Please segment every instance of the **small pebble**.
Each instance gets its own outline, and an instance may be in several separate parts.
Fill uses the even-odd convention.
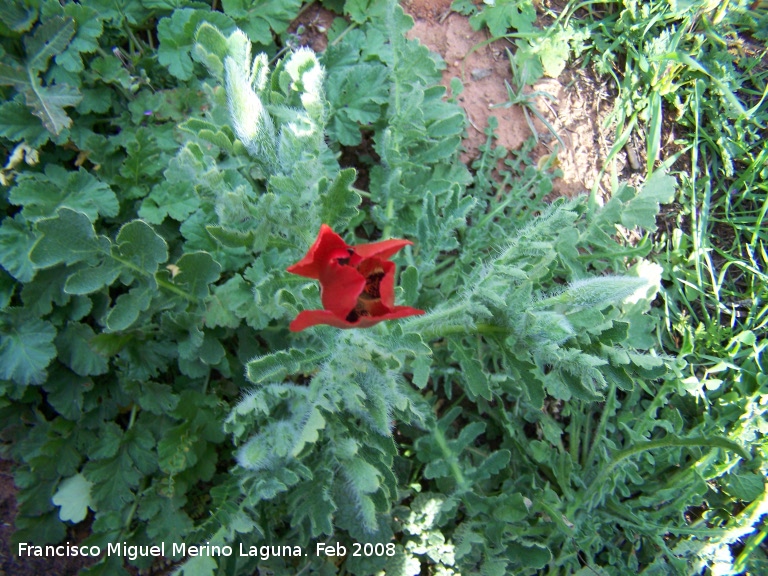
[[[480,80],[489,76],[492,74],[492,70],[489,68],[478,68],[472,70],[470,74],[473,80]]]

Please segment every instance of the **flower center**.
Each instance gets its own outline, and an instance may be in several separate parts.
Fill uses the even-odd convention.
[[[384,271],[379,266],[365,277],[366,283],[364,288],[358,298],[355,308],[347,315],[346,320],[349,322],[356,322],[360,317],[372,315],[371,308],[381,300],[380,286],[381,282],[385,275]]]
[[[362,293],[360,294],[359,299],[367,300],[380,299],[380,285],[381,281],[384,276],[384,271],[377,271],[366,276],[366,284]]]

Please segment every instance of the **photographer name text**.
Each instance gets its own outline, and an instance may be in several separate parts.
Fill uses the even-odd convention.
[[[292,557],[308,555],[301,546],[275,545],[248,546],[242,543],[235,547],[227,545],[213,545],[209,543],[202,545],[189,545],[185,543],[171,543],[167,547],[165,542],[155,545],[129,545],[125,543],[110,543],[104,548],[97,545],[76,545],[72,544],[40,546],[22,542],[18,544],[18,557],[100,557],[104,553],[108,556],[124,557],[132,561],[142,557],[166,557],[167,550],[173,558],[203,556],[214,557],[221,556],[228,557],[236,554],[242,557],[256,557],[266,560],[272,557]],[[395,543],[353,543],[348,547],[338,543],[316,543],[314,552],[316,556],[346,556],[349,552],[351,556],[369,557],[374,556],[395,556]]]

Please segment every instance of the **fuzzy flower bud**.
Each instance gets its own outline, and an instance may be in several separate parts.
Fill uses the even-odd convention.
[[[275,129],[271,118],[256,90],[263,90],[266,81],[267,63],[265,55],[261,54],[255,58],[251,65],[250,44],[235,42],[236,38],[230,38],[230,45],[240,49],[232,51],[237,56],[227,56],[224,62],[228,102],[234,130],[236,134],[251,155],[271,163],[275,162]]]

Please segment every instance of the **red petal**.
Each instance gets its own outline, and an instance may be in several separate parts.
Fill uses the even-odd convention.
[[[414,244],[411,241],[399,239],[391,239],[378,242],[358,245],[353,247],[356,253],[364,258],[377,257],[383,259],[389,258],[405,246]]]
[[[381,280],[379,287],[381,300],[383,304],[390,308],[394,307],[394,292],[395,272],[396,266],[390,262],[386,262],[390,265],[384,268],[385,275]]]
[[[369,327],[383,321],[397,319],[414,315],[420,315],[425,313],[425,311],[405,306],[393,306],[391,311],[380,316],[362,316],[354,326],[357,327],[364,328]]]
[[[315,325],[324,324],[340,328],[355,328],[357,325],[335,315],[331,312],[327,310],[307,310],[299,313],[295,319],[289,324],[289,329],[294,332],[300,331]]]
[[[324,324],[344,329],[355,328],[366,328],[375,325],[382,321],[397,319],[414,315],[419,315],[424,314],[424,311],[409,307],[403,306],[395,306],[392,310],[385,314],[380,316],[365,316],[361,317],[355,322],[349,322],[327,310],[310,310],[300,312],[294,320],[289,324],[289,329],[294,332],[300,331],[315,325]]]
[[[341,265],[333,259],[330,264],[322,268],[319,279],[321,288],[321,298],[324,309],[332,311],[335,315],[345,318],[356,305],[358,297],[365,287],[366,281],[362,274],[350,266]]]
[[[334,232],[328,225],[322,224],[317,239],[308,251],[304,258],[287,268],[287,271],[291,273],[314,279],[319,279],[322,269],[335,259],[349,256],[348,248],[350,248],[339,235]]]

